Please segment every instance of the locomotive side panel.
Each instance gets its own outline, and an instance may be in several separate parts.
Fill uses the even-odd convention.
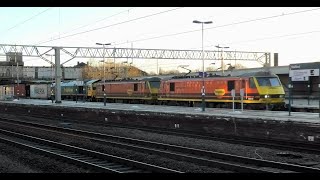
[[[145,96],[148,92],[146,90],[144,81],[138,81],[136,82],[120,82],[100,83],[96,85],[96,97],[99,98],[103,98],[104,92],[105,94],[106,93],[107,98],[124,98],[128,99],[132,98],[145,97]],[[103,90],[103,88],[105,88],[105,92]]]
[[[162,99],[167,98],[165,99],[172,98],[190,100],[195,100],[199,101],[202,96],[201,92],[203,83],[201,79],[185,79],[183,80],[175,80],[163,81],[160,86],[159,93],[159,98]],[[205,87],[206,101],[211,101],[215,99],[231,99],[231,89],[235,89],[237,94],[240,94],[241,80],[240,78],[205,78]]]

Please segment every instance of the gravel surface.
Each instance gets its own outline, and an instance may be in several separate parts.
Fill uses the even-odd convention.
[[[0,153],[1,151],[0,157],[1,161],[0,162],[0,173],[86,173],[90,171],[76,167],[72,165],[66,165],[66,164],[50,158],[40,155],[35,154],[25,150],[4,144],[5,143],[0,143]]]
[[[102,144],[94,142],[90,140],[72,136],[62,135],[59,133],[53,133],[55,132],[50,133],[41,130],[22,127],[19,127],[19,132],[28,134],[29,135],[37,136],[43,138],[48,139],[67,144],[71,145],[85,148],[93,150],[126,158],[135,160],[164,167],[177,170],[184,172],[201,173],[206,173],[227,172],[218,169],[210,168],[203,166],[196,165],[191,163],[177,161],[166,158],[153,154],[149,154],[136,152],[120,148],[108,146],[108,144]],[[17,130],[13,126],[7,129]],[[0,127],[4,127],[1,124]]]
[[[217,141],[197,139],[170,135],[165,135],[154,133],[145,132],[140,130],[134,130],[130,129],[87,125],[72,123],[71,127],[73,128],[109,134],[153,141],[179,145],[218,152],[250,157],[260,159],[299,164],[299,163],[312,162],[320,162],[320,156],[315,154],[311,154],[288,151],[272,149],[268,148],[226,143]],[[147,155],[143,154],[112,147],[106,146],[91,142],[83,141],[82,142],[74,139],[62,138],[61,140],[59,136],[54,137],[50,136],[51,138],[75,145],[84,146],[104,152],[109,153],[114,153],[129,158],[134,158],[137,160],[143,160],[144,162],[157,163],[166,167],[186,172],[227,172],[222,170],[198,166],[191,163],[179,162],[153,155]],[[45,120],[37,118],[25,118],[35,120],[47,124],[57,125],[61,126],[60,122],[52,120]],[[276,155],[281,152],[290,153],[301,157],[302,158],[286,157],[281,157]],[[319,164],[313,166],[314,167],[320,168]],[[38,130],[35,134],[40,134]],[[44,137],[47,134],[43,134]]]
[[[297,152],[292,151],[288,150],[280,150],[267,148],[263,147],[259,147],[237,144],[233,144],[217,141],[192,138],[178,136],[157,134],[155,133],[151,133],[139,130],[127,129],[123,128],[103,127],[83,125],[78,125],[74,124],[73,127],[76,128],[97,132],[122,136],[133,138],[172,144],[206,150],[248,157],[259,159],[282,162],[299,164],[306,162],[319,162],[319,164],[312,167],[320,167],[320,155]],[[289,153],[298,156],[302,158],[286,157],[277,156],[277,154],[282,152]]]

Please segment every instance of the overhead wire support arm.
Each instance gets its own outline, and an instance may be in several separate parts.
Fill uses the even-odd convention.
[[[66,50],[67,49],[62,48],[61,51],[62,51],[69,55],[70,56],[72,57],[63,63],[60,64],[63,65],[68,62],[75,58],[76,58],[77,53],[79,49],[76,49],[75,53],[73,54]]]
[[[162,49],[158,49],[118,48],[105,48],[105,58],[126,58],[149,59],[155,58],[162,59],[178,59],[193,60],[197,60],[201,59],[202,55],[202,51],[198,50],[182,50]],[[11,52],[15,52],[20,50],[23,56],[38,57],[43,55],[45,53],[40,53],[39,49],[44,49],[46,50],[40,52],[48,52],[55,47],[49,46],[18,45],[0,44],[0,56],[6,56],[6,53]],[[102,58],[104,54],[103,52],[103,48],[91,47],[58,47],[65,53],[72,57],[67,62],[75,58]],[[270,63],[270,53],[262,52],[225,51],[224,54],[225,60],[235,60],[260,61],[265,57],[266,63]],[[204,51],[204,60],[219,60],[218,51]],[[51,64],[50,61],[43,57],[39,57],[47,62]]]
[[[40,54],[38,50],[39,49],[35,49],[35,50],[40,58],[44,60],[53,66],[55,66],[55,63],[52,62],[48,60],[48,59],[44,57],[44,55],[54,49],[49,49],[49,50],[45,52]]]

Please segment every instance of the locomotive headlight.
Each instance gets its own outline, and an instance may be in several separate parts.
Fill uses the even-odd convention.
[[[270,95],[265,95],[265,98],[268,98],[269,96]]]
[[[279,95],[279,98],[284,98],[286,96],[283,95]]]

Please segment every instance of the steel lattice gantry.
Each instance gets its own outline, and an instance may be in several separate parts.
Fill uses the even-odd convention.
[[[56,91],[56,103],[61,103],[61,91],[60,87],[61,77],[61,66],[55,66],[56,63],[62,65],[70,61],[75,58],[125,58],[148,59],[174,59],[197,60],[202,60],[202,50],[181,50],[159,49],[148,49],[126,48],[112,48],[90,47],[62,47],[44,46],[24,45],[20,45],[0,44],[0,56],[5,56],[9,53],[20,53],[24,56],[35,57],[39,57],[55,67]],[[220,60],[223,55],[224,60],[233,60],[256,61],[266,66],[270,66],[270,61],[271,53],[265,52],[254,52],[232,51],[223,51],[223,53],[218,51],[204,51],[204,60]],[[45,57],[45,54],[51,52],[49,51],[54,51],[55,63],[52,62]],[[60,57],[61,51],[69,56],[65,62],[60,63]]]
[[[39,57],[49,63],[53,65],[49,60],[45,58],[45,54],[58,48],[59,49],[70,56],[70,59],[64,62],[63,64],[75,58],[126,58],[147,59],[151,59],[155,58],[160,59],[175,59],[198,60],[202,59],[202,50],[181,50],[159,49],[148,49],[126,48],[106,48],[104,49],[100,47],[60,47],[44,46],[22,45],[18,45],[0,44],[0,56],[5,56],[9,52],[16,53],[14,52],[20,53],[24,56],[35,57]],[[255,52],[233,51],[223,51],[224,60],[236,60],[253,61],[257,61],[261,63],[266,65],[270,64],[270,53],[264,52]],[[204,60],[220,60],[222,55],[221,56],[222,51],[204,51]]]

